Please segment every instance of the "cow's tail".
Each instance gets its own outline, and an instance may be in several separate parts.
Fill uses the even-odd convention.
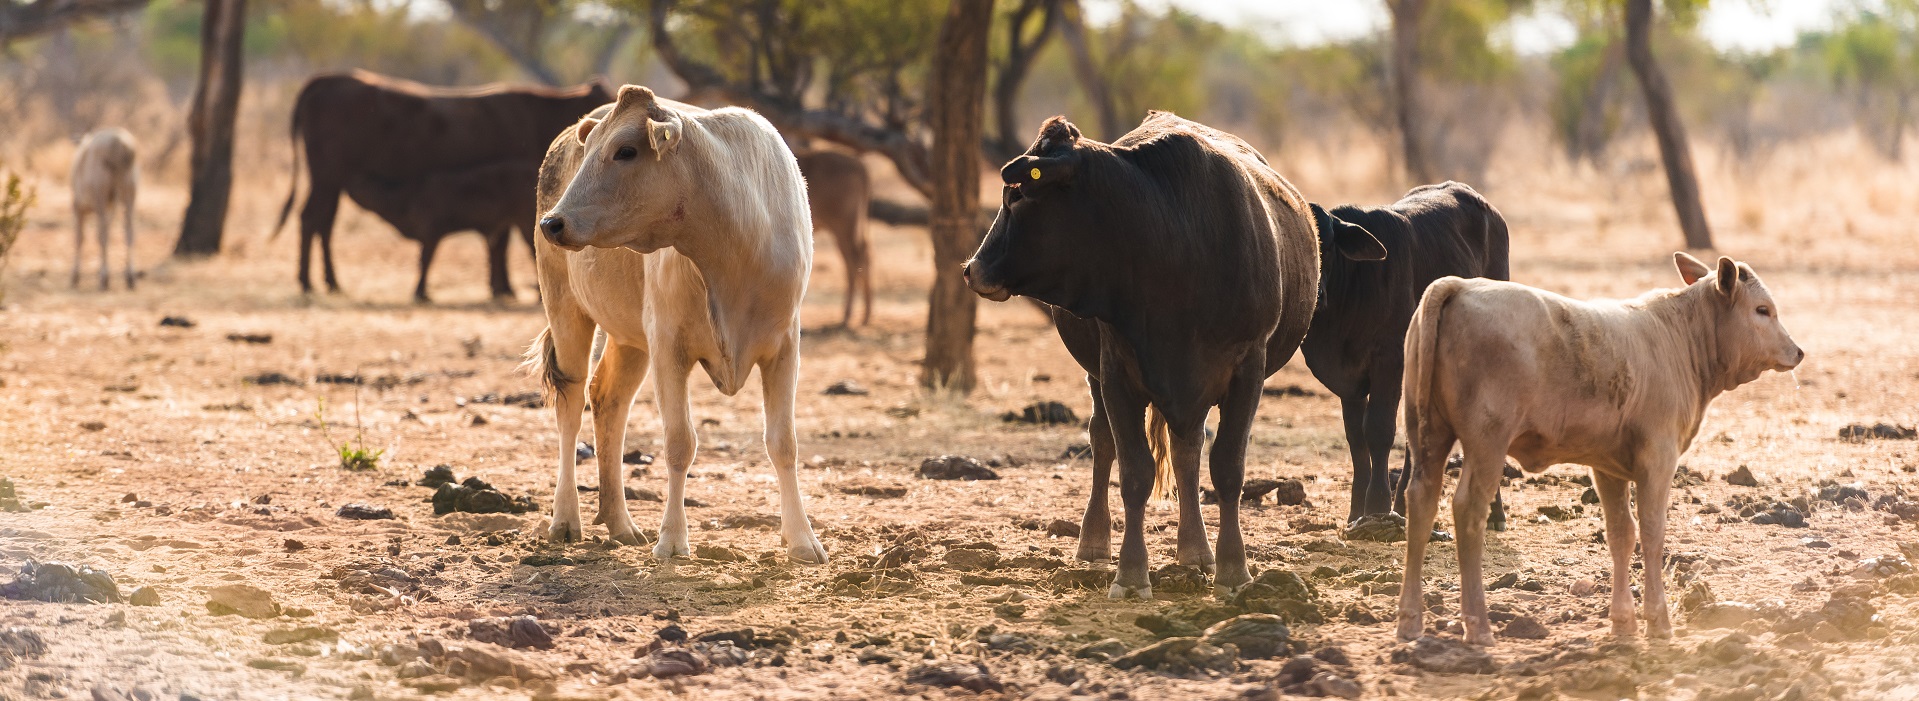
[[[1169,499],[1175,496],[1174,492],[1177,482],[1174,461],[1174,448],[1169,424],[1157,408],[1149,405],[1147,412],[1147,440],[1156,465],[1153,493],[1160,499]]]
[[[1403,416],[1407,438],[1406,462],[1402,474],[1402,485],[1411,484],[1413,469],[1443,469],[1444,459],[1431,464],[1415,455],[1423,450],[1421,425],[1430,422],[1433,403],[1439,323],[1444,308],[1451,298],[1464,286],[1465,280],[1449,276],[1437,280],[1428,287],[1412,319],[1405,339],[1403,387]]]
[[[550,326],[542,329],[524,353],[524,359],[519,368],[522,372],[535,378],[540,382],[543,390],[550,396],[557,398],[564,395],[573,380],[560,369]]]
[[[303,89],[300,97],[296,101],[291,120],[290,139],[293,156],[293,166],[289,186],[289,191],[275,226],[267,239],[270,241],[276,240],[290,215],[298,190],[298,178],[301,170],[303,150],[302,139],[303,128],[302,117],[306,101],[306,90]]]

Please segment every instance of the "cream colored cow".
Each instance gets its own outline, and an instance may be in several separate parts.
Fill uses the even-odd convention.
[[[806,191],[794,157],[769,123],[751,111],[733,108],[710,111],[657,97],[647,88],[626,85],[614,105],[600,108],[552,142],[538,184],[542,236],[535,249],[547,326],[528,351],[528,365],[553,393],[559,428],[559,467],[549,539],[568,542],[583,537],[575,481],[575,443],[586,397],[592,400],[600,478],[600,516],[615,541],[639,545],[641,537],[624,504],[620,458],[629,407],[643,379],[651,371],[665,431],[668,488],[656,557],[690,555],[684,505],[685,479],[697,445],[686,389],[690,371],[698,364],[723,394],[734,395],[757,366],[762,383],[766,449],[778,480],[786,553],[797,562],[820,563],[828,559],[805,514],[798,481],[794,408],[799,361],[799,308],[811,266],[812,234]],[[596,327],[606,332],[607,345],[582,394]]]
[[[1410,640],[1422,634],[1422,565],[1443,485],[1446,461],[1456,441],[1464,458],[1453,500],[1466,642],[1485,646],[1493,641],[1481,571],[1488,508],[1498,488],[1507,455],[1535,474],[1559,462],[1589,466],[1605,519],[1605,539],[1613,557],[1611,618],[1614,635],[1637,634],[1631,586],[1631,560],[1637,535],[1645,562],[1643,596],[1648,636],[1670,637],[1672,629],[1662,575],[1665,528],[1676,461],[1694,440],[1711,400],[1770,371],[1792,370],[1806,355],[1781,325],[1776,302],[1751,267],[1722,256],[1715,270],[1682,252],[1674,259],[1685,288],[1653,291],[1629,301],[1580,301],[1511,282],[1443,277],[1428,287],[1405,341],[1404,408],[1411,476],[1406,489],[1408,547],[1398,614],[1398,636]],[[1628,485],[1638,485],[1633,504],[1628,501]]]
[[[87,217],[92,216],[97,220],[100,258],[99,283],[101,290],[109,289],[108,249],[111,218],[117,213],[123,218],[126,246],[125,280],[128,289],[135,287],[135,269],[133,261],[133,217],[137,187],[136,146],[132,136],[124,129],[108,128],[84,136],[74,157],[71,175],[71,186],[75,219],[75,247],[71,286],[79,286]]]

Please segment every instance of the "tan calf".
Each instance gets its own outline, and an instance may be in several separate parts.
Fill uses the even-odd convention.
[[[84,136],[74,157],[71,179],[75,225],[75,252],[70,284],[77,289],[80,279],[87,217],[92,216],[97,220],[100,262],[99,283],[101,291],[109,288],[108,252],[111,220],[116,214],[122,217],[126,244],[125,282],[128,289],[135,287],[135,269],[133,261],[133,215],[137,188],[136,149],[132,136],[123,129],[110,127]]]
[[[575,483],[575,444],[585,400],[592,397],[601,489],[599,518],[615,541],[639,545],[641,537],[624,505],[621,458],[627,413],[643,379],[652,374],[666,442],[667,494],[655,555],[663,559],[691,554],[684,505],[687,471],[698,447],[687,393],[690,371],[699,366],[722,394],[735,395],[757,367],[761,378],[766,449],[778,482],[782,533],[789,558],[815,564],[828,559],[805,514],[797,476],[797,444],[794,419],[800,348],[799,308],[811,267],[812,231],[803,182],[794,158],[772,126],[752,111],[730,108],[710,111],[657,97],[649,89],[628,85],[621,90],[616,105],[600,108],[553,140],[541,170],[538,195],[543,217],[536,252],[542,301],[549,325],[528,351],[529,365],[553,392],[559,431],[559,467],[550,540],[577,541],[583,532]],[[606,332],[606,347],[582,394],[596,328]]]
[[[1628,301],[1580,301],[1510,282],[1442,277],[1427,290],[1406,339],[1405,410],[1412,475],[1407,488],[1408,547],[1396,632],[1404,640],[1422,633],[1421,566],[1443,488],[1444,466],[1456,441],[1465,456],[1452,506],[1462,584],[1461,607],[1467,643],[1493,643],[1481,570],[1486,518],[1508,455],[1530,473],[1564,462],[1589,466],[1606,520],[1606,540],[1613,558],[1611,617],[1615,636],[1637,633],[1630,579],[1636,527],[1628,501],[1628,484],[1637,484],[1638,537],[1643,541],[1645,618],[1650,637],[1669,637],[1672,629],[1662,575],[1665,526],[1676,462],[1696,435],[1711,400],[1771,370],[1791,370],[1805,357],[1781,325],[1773,298],[1750,266],[1721,257],[1715,272],[1684,252],[1674,258],[1686,288],[1654,291]]]
[[[810,151],[796,154],[798,165],[806,181],[811,218],[816,229],[826,230],[833,236],[846,268],[846,295],[841,326],[851,326],[856,298],[864,303],[860,323],[864,325],[870,322],[873,299],[867,226],[872,190],[867,169],[857,157],[833,151]]]

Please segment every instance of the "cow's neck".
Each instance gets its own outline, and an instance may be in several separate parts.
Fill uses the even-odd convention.
[[[1703,417],[1706,404],[1737,384],[1730,379],[1730,370],[1719,358],[1716,320],[1712,305],[1717,303],[1710,288],[1704,285],[1693,285],[1686,288],[1658,294],[1642,299],[1644,306],[1658,327],[1651,341],[1667,348],[1666,357],[1691,381],[1684,386],[1694,392],[1692,399],[1697,419]],[[1696,432],[1698,420],[1694,420],[1693,427]]]

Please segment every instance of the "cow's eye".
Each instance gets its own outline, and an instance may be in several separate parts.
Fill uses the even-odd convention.
[[[614,160],[619,161],[631,160],[637,156],[637,150],[631,146],[623,146],[618,149],[614,155]]]
[[[1772,312],[1768,306],[1762,305],[1756,308],[1755,311],[1760,317],[1772,317]]]

